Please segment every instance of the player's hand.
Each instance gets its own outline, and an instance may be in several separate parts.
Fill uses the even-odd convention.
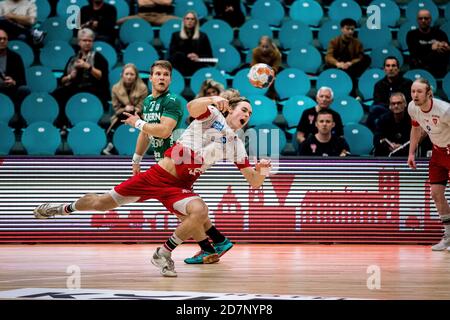
[[[218,96],[213,96],[209,98],[211,98],[213,102],[212,104],[214,104],[217,109],[221,112],[230,111],[229,104],[228,100],[222,97]]]
[[[413,155],[409,155],[408,158],[407,162],[409,167],[412,169],[416,169],[415,156]]]
[[[132,172],[133,176],[134,176],[140,173],[140,164],[132,164]]]
[[[122,122],[131,126],[131,127],[135,127],[135,123],[139,120],[140,120],[140,118],[136,113],[132,114],[127,112],[123,112],[123,114],[128,118],[120,121]]]
[[[262,159],[258,162],[256,161],[256,157],[255,160],[255,164],[256,162],[255,169],[256,171],[262,175],[268,176],[272,167],[271,162],[271,160],[267,159]]]

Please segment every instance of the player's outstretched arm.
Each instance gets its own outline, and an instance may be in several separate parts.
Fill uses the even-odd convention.
[[[240,170],[243,175],[251,186],[254,188],[258,188],[264,183],[265,179],[268,175],[272,166],[271,161],[266,159],[262,159],[261,161],[257,162],[256,163],[255,168],[251,167],[247,167]]]
[[[138,136],[136,145],[135,152],[132,159],[132,167],[133,175],[140,173],[140,163],[149,146],[149,140],[148,135],[141,131]]]
[[[221,112],[229,110],[228,100],[225,99],[219,96],[212,96],[210,97],[203,97],[195,99],[191,101],[187,104],[187,108],[189,113],[192,118],[197,118],[206,113],[209,105],[213,105]]]
[[[121,120],[122,122],[138,129],[150,136],[166,139],[166,138],[170,137],[177,124],[177,121],[169,117],[162,116],[159,123],[147,123],[143,120],[136,114],[131,114],[127,112],[123,112],[124,115],[127,116],[127,119]]]

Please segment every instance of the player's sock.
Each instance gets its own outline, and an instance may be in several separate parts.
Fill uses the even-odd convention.
[[[63,208],[64,212],[68,214],[73,212],[77,210],[75,206],[75,202],[72,203],[67,205],[66,204]]]
[[[214,248],[209,241],[208,238],[205,238],[205,239],[198,242],[198,243],[200,247],[204,252],[211,253],[215,253],[215,249]]]
[[[164,244],[160,249],[160,253],[166,256],[170,256],[170,253],[179,245],[184,241],[182,240],[176,236],[175,231],[172,235]]]
[[[218,231],[215,227],[216,226],[211,226],[206,232],[206,233],[211,239],[214,243],[220,243],[226,240],[225,236]]]
[[[448,237],[450,237],[450,215],[444,215],[440,217],[445,229],[444,234]]]

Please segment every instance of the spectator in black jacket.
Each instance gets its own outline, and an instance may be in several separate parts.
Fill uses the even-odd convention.
[[[105,41],[114,44],[116,37],[116,33],[114,27],[116,23],[117,19],[117,10],[113,5],[106,3],[102,0],[90,0],[88,5],[82,7],[81,9],[80,16],[81,28],[89,28],[95,32],[95,39],[98,41]]]
[[[241,0],[214,0],[213,2],[214,4],[215,18],[223,20],[227,22],[231,27],[235,28],[235,27],[239,28],[245,21],[245,16],[241,8]]]
[[[189,76],[199,69],[211,65],[208,63],[198,61],[201,58],[213,58],[210,42],[207,35],[200,31],[200,26],[197,14],[193,11],[188,11],[183,18],[181,31],[172,34],[169,51],[169,60],[173,65],[173,67],[179,71],[185,76]]]

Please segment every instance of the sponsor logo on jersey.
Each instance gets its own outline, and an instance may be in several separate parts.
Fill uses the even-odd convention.
[[[211,126],[213,128],[219,131],[222,131],[223,127],[224,129],[224,124],[218,121],[214,121]]]

